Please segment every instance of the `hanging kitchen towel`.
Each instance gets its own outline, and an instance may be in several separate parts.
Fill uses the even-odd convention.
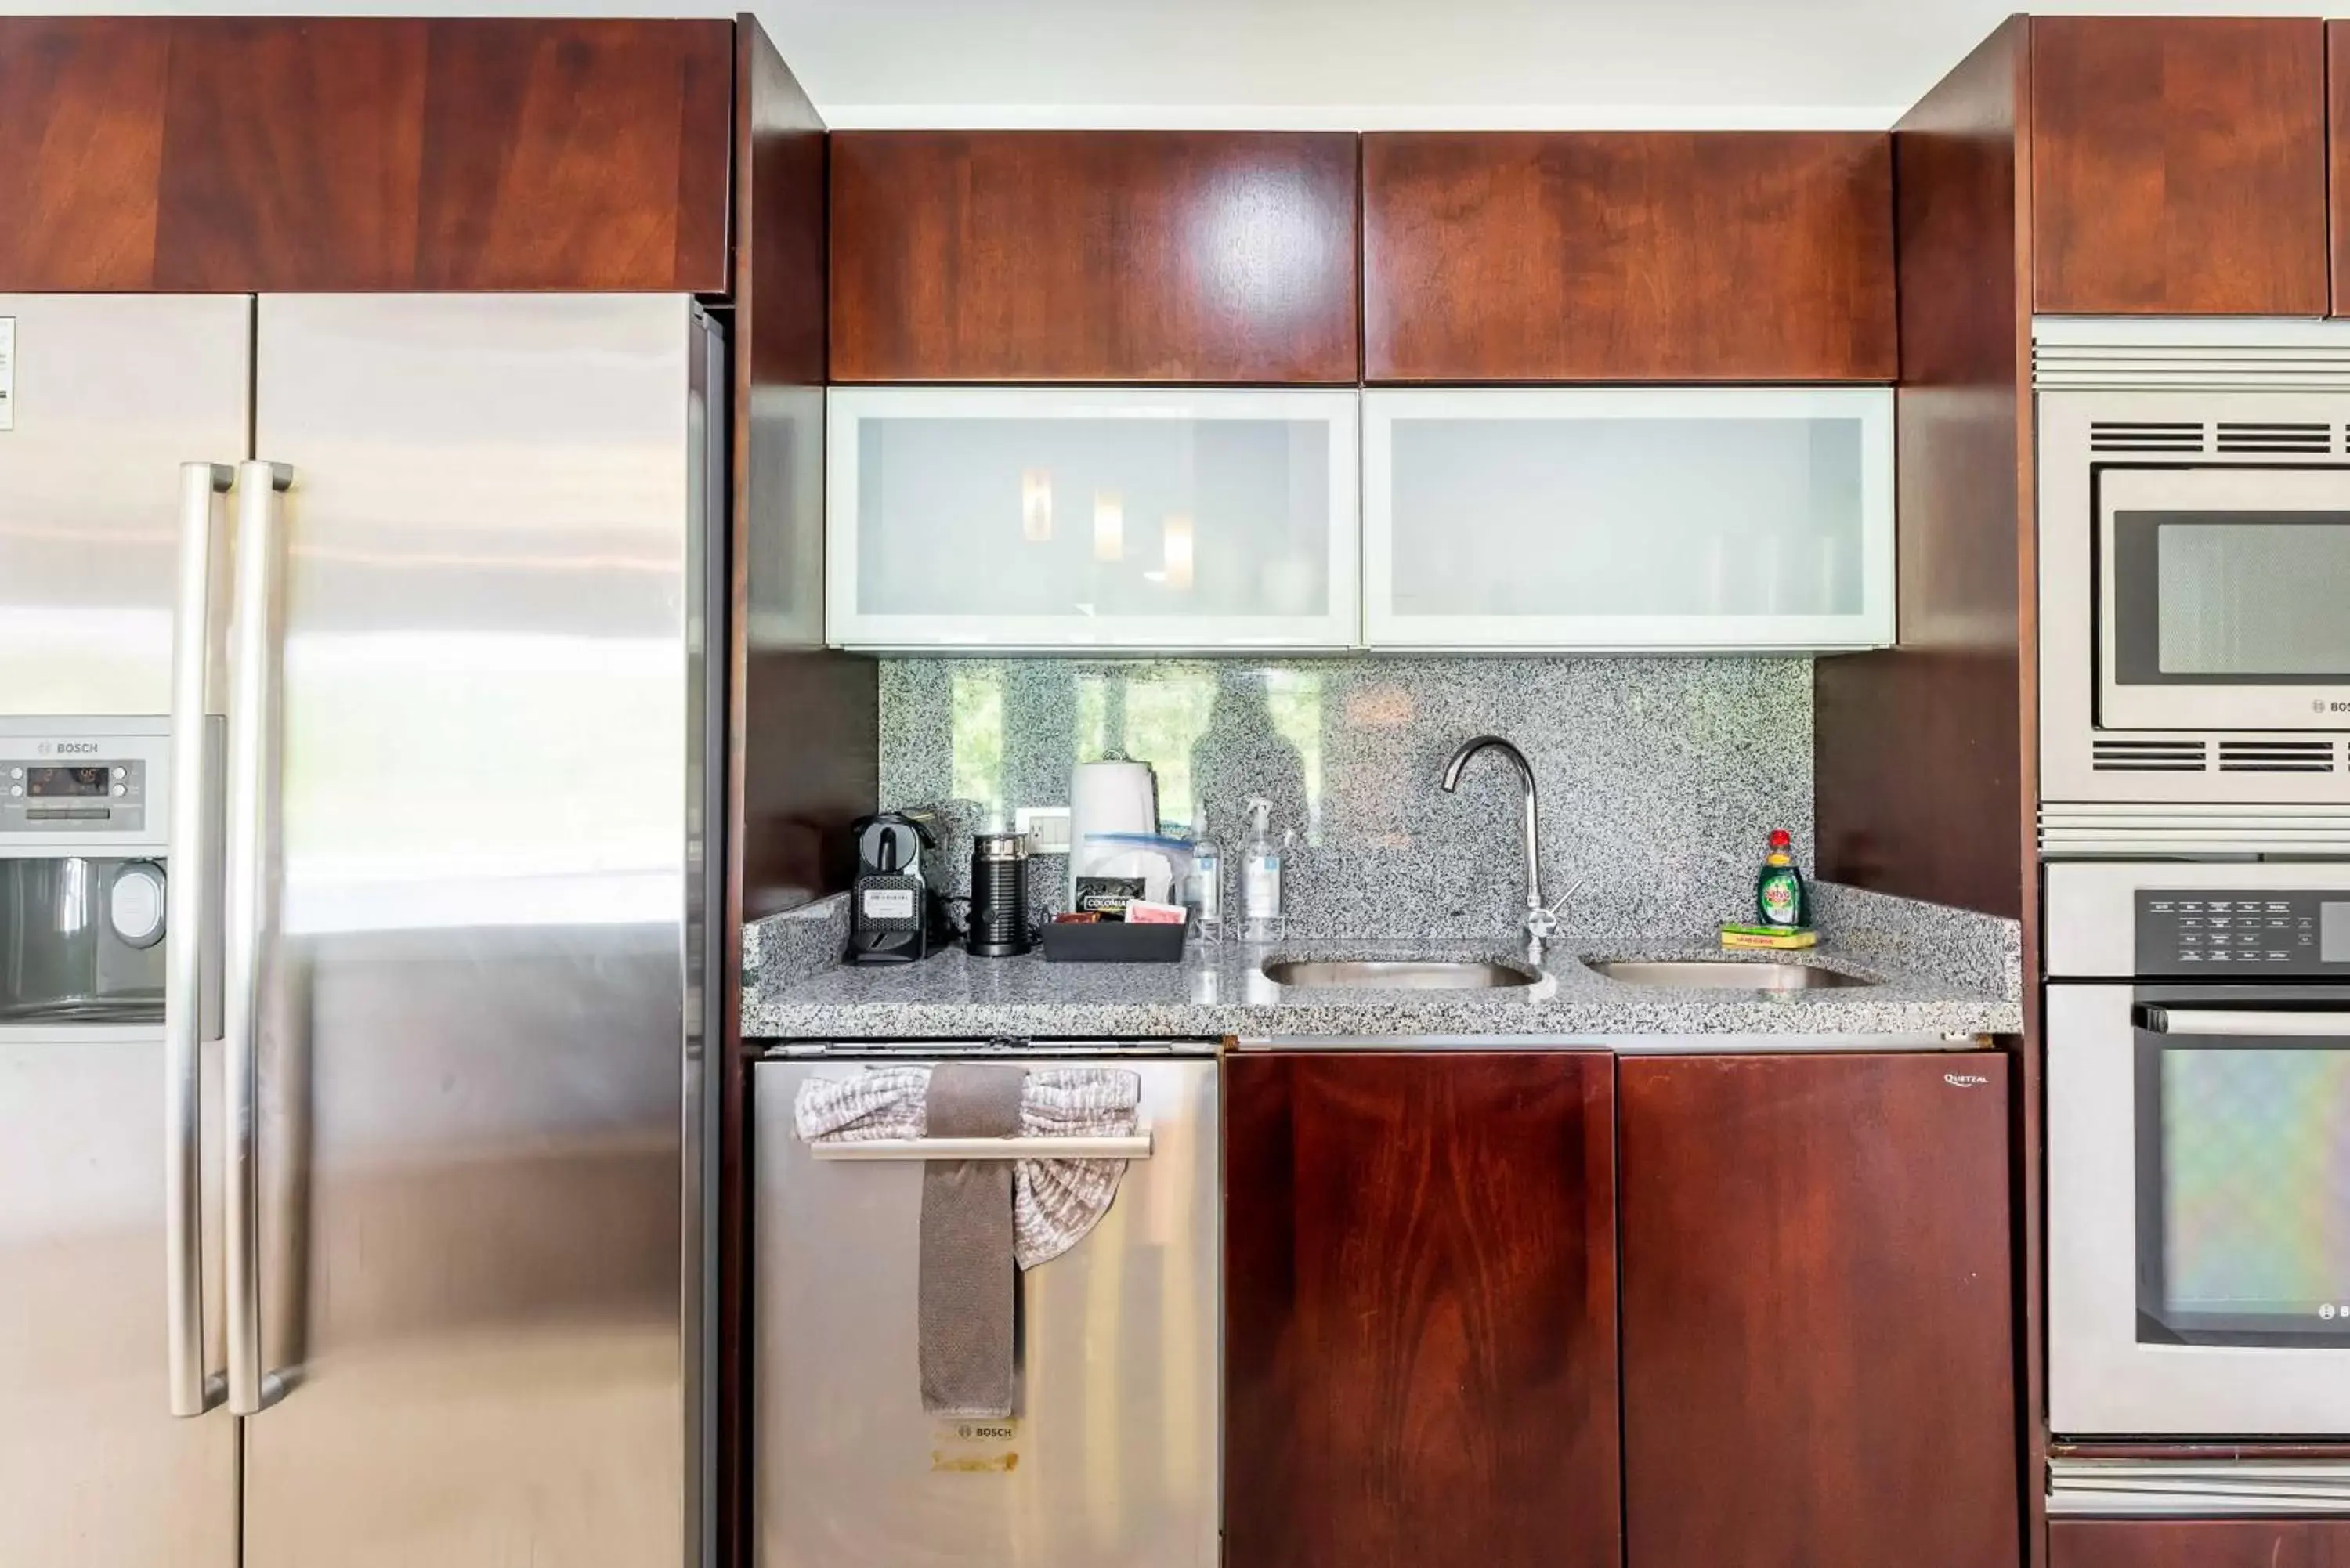
[[[846,1079],[811,1077],[802,1082],[795,1099],[795,1130],[803,1141],[861,1141],[917,1138],[923,1135],[925,1094],[931,1074],[928,1067],[894,1066],[869,1069]]]
[[[1014,1212],[1017,1262],[1022,1269],[1033,1269],[1063,1254],[1087,1235],[1110,1208],[1128,1162],[1121,1159],[1024,1159],[1017,1162]],[[1030,1073],[1020,1108],[1020,1132],[1026,1137],[1122,1137],[1133,1134],[1139,1123],[1139,1076],[1130,1070],[1106,1068],[1045,1069]]]
[[[995,1160],[931,1160],[924,1165],[918,1288],[918,1359],[922,1407],[933,1417],[958,1419],[1001,1418],[1014,1413],[1015,1274],[1012,1161]],[[992,1064],[942,1064],[929,1074],[924,1136],[934,1138],[1012,1137],[1021,1130],[1025,1070]]]

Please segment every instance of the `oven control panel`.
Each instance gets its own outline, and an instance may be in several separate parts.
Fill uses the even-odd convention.
[[[2350,883],[2338,889],[2139,889],[2136,902],[2137,972],[2145,976],[2207,975],[2219,971],[2252,976],[2350,978]]]

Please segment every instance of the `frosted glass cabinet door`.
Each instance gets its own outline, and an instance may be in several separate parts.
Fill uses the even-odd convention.
[[[1367,640],[1372,647],[1434,649],[1830,649],[1887,645],[1894,640],[1892,392],[1883,388],[1676,389],[1372,391],[1364,396]]]
[[[1359,401],[1354,391],[835,388],[827,396],[827,640],[838,646],[872,649],[1337,649],[1356,643],[1358,619]]]

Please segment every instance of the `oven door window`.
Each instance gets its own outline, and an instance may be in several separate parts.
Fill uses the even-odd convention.
[[[2350,1344],[2350,1040],[2202,1039],[2139,1030],[2137,1036],[2138,1336],[2141,1343],[2257,1346]]]
[[[2350,472],[2337,470],[2269,470],[2246,467],[2229,470],[2117,470],[2100,475],[2101,722],[2106,728],[2250,730],[2350,727]]]

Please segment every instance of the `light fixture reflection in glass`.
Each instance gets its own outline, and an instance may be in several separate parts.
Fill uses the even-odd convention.
[[[1050,541],[1052,530],[1052,483],[1049,470],[1032,469],[1024,471],[1022,478],[1022,529],[1024,540],[1032,544]]]
[[[1194,535],[1192,520],[1185,514],[1170,514],[1165,518],[1162,528],[1164,580],[1170,588],[1187,592],[1193,585]]]
[[[1123,557],[1123,521],[1122,500],[1117,493],[1097,492],[1094,500],[1094,557],[1100,562],[1118,561]]]

